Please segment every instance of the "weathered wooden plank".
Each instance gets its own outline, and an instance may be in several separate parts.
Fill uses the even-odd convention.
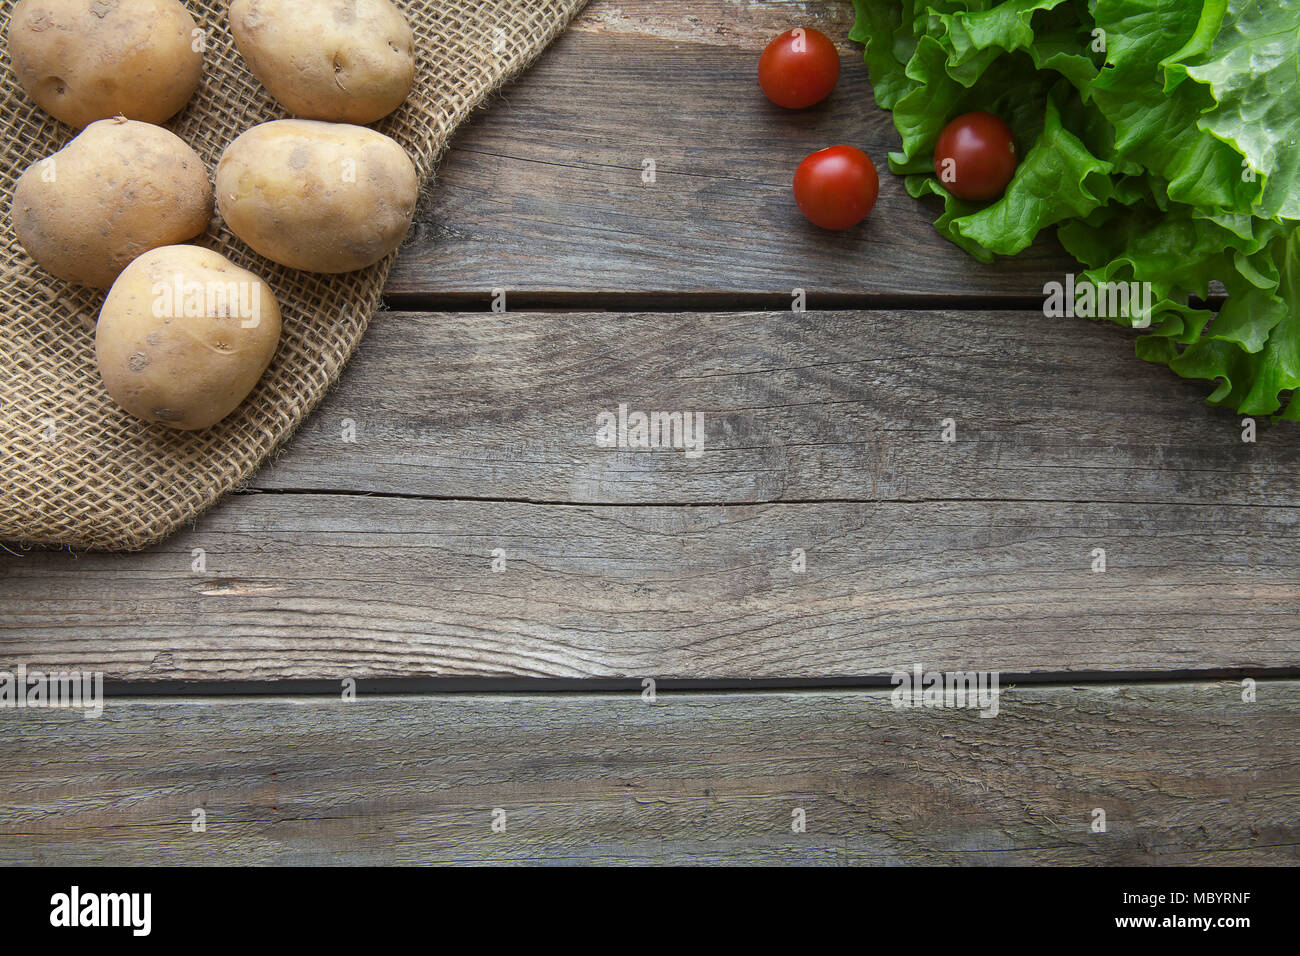
[[[883,675],[916,662],[939,668],[1048,674],[1295,666],[1300,645],[1300,554],[1294,546],[1300,508],[1010,502],[836,503],[692,507],[566,506],[306,494],[233,496],[186,531],[146,551],[127,555],[38,552],[0,558],[0,666],[73,666],[125,679],[244,679],[430,676],[755,678]],[[1092,571],[1098,548],[1105,550],[1106,571]],[[206,571],[193,571],[195,549],[202,549]]]
[[[598,2],[535,66],[457,136],[389,280],[387,294],[404,304],[452,293],[480,295],[485,304],[494,288],[533,293],[671,292],[675,293],[762,292],[788,295],[795,286],[817,294],[1034,295],[1072,266],[1053,238],[995,266],[982,266],[934,233],[935,205],[914,201],[887,168],[887,153],[900,145],[890,117],[874,105],[860,48],[846,41],[852,14],[848,4]],[[809,152],[843,141],[872,155],[883,175],[879,201],[869,223],[840,235],[817,230],[802,219],[791,199],[794,166]],[[829,100],[809,111],[787,112],[767,102],[756,83],[756,60],[766,39],[799,24],[820,27],[840,44],[843,67],[839,84]],[[643,183],[646,159],[654,162],[655,182]]]
[[[1002,693],[997,716],[985,720],[969,709],[895,710],[887,692],[661,693],[653,704],[637,695],[362,697],[351,703],[322,698],[149,698],[114,701],[97,721],[64,711],[0,712],[0,862],[58,864],[140,863],[345,864],[532,862],[558,863],[1291,864],[1300,863],[1300,684],[1263,681],[1252,704],[1234,683],[1015,688]],[[195,809],[204,810],[206,831],[192,832]],[[505,832],[491,829],[495,809],[505,812]],[[805,813],[806,833],[791,830],[798,809]],[[1105,832],[1092,832],[1097,809],[1105,811]]]
[[[810,26],[819,29],[834,41],[845,56],[853,52],[861,60],[861,47],[847,40],[854,18],[851,0],[832,0],[828,2],[808,2],[785,0],[694,0],[690,3],[667,4],[659,0],[593,0],[569,28],[571,32],[596,34],[627,41],[649,39],[677,43],[719,46],[759,53],[772,37],[795,26]]]
[[[1292,425],[1259,423],[1257,442],[1244,443],[1240,417],[1204,405],[1207,387],[1133,358],[1130,333],[1111,325],[1024,312],[873,312],[380,314],[336,388],[273,465],[252,478],[256,488],[367,491],[447,497],[610,503],[713,503],[826,500],[1010,499],[1296,505],[1300,500],[1300,464]],[[692,412],[703,416],[705,446],[698,458],[679,451],[606,448],[597,443],[597,416],[622,404],[631,410]],[[943,442],[941,421],[954,418],[956,442]],[[342,440],[349,421],[356,441]]]

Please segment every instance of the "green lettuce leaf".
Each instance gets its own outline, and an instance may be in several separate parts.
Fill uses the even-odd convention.
[[[1144,283],[1152,304],[1149,325],[1124,315],[1109,320],[1146,329],[1134,344],[1138,357],[1167,364],[1178,374],[1215,383],[1209,401],[1248,413],[1300,419],[1300,405],[1289,397],[1300,381],[1300,3],[1230,0],[854,0],[857,15],[851,37],[862,42],[878,105],[891,111],[903,145],[889,160],[914,197],[935,196],[944,204],[935,228],[983,262],[1021,251],[1053,225],[1062,244],[1083,266],[1080,283]],[[974,109],[997,113],[1011,126],[1023,159],[1002,197],[985,205],[953,198],[932,173],[932,150],[937,135],[952,117]],[[1217,313],[1203,303],[1221,283],[1228,295]]]
[[[1290,0],[1240,0],[1229,4],[1211,47],[1187,50],[1185,56],[1171,60],[1167,67],[1177,76],[1182,71],[1209,93],[1214,105],[1197,120],[1198,129],[1218,139],[1243,159],[1235,173],[1250,170],[1264,186],[1263,195],[1252,212],[1263,218],[1300,219],[1300,132],[1297,128],[1297,91],[1300,86],[1300,4]]]

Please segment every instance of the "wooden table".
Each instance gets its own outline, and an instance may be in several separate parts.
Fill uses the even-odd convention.
[[[789,195],[790,170],[805,153],[836,141],[858,144],[881,164],[897,140],[888,116],[874,108],[847,4],[596,2],[539,63],[456,136],[391,280],[387,303],[337,387],[277,459],[190,528],[139,554],[26,551],[0,557],[0,665],[103,671],[117,694],[97,721],[69,711],[0,711],[0,862],[396,862],[473,861],[1295,863],[1300,857],[1300,547],[1300,432],[1260,421],[1257,442],[1243,442],[1240,418],[1203,405],[1206,388],[1134,359],[1130,334],[1111,326],[1041,316],[1042,285],[1074,268],[1051,241],[990,267],[977,264],[932,231],[933,211],[886,174],[872,220],[847,234],[820,233],[800,220]],[[826,105],[788,114],[764,101],[753,76],[763,42],[798,19],[840,40],[844,75]],[[891,706],[891,673],[917,664],[934,671],[998,671],[1000,712]],[[600,447],[596,416],[619,408],[702,413],[705,453]]]

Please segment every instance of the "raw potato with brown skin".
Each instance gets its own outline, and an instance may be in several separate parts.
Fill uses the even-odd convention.
[[[187,104],[200,82],[203,66],[202,46],[195,41],[196,21],[178,0],[19,0],[13,10],[9,27],[9,54],[17,80],[44,111],[78,129],[95,121],[120,115],[155,124],[168,120]]]
[[[415,77],[414,35],[402,13],[387,0],[236,0],[230,6],[230,24],[236,45],[253,73],[281,104],[297,117],[360,124],[373,122],[392,112],[407,98]]]
[[[409,228],[417,201],[418,177],[412,162],[397,141],[366,127],[305,120],[278,120],[253,127],[235,139],[219,159],[216,175],[217,205],[228,228],[256,252],[283,265],[311,272],[342,273],[373,265],[397,248]]]
[[[97,365],[109,396],[126,411],[144,420],[190,431],[207,427],[226,417],[245,399],[269,365],[277,349],[281,328],[280,309],[270,288],[263,280],[214,252],[196,246],[178,245],[151,250],[129,264],[113,285],[100,312],[95,338]]]
[[[202,158],[180,138],[159,126],[120,118],[93,122],[63,149],[29,167],[18,180],[13,193],[12,219],[17,240],[39,265],[61,279],[97,288],[108,288],[127,265],[144,251],[189,240],[207,229],[213,209],[212,188]]]

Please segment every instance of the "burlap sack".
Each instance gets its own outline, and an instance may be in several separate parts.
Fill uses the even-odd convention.
[[[15,83],[6,46],[2,69],[5,158],[0,185],[5,210],[3,282],[0,292],[0,539],[113,550],[137,549],[165,536],[241,483],[303,420],[339,374],[369,324],[394,257],[363,271],[339,276],[312,275],[285,268],[257,256],[216,221],[200,242],[266,279],[282,307],[283,333],[276,359],[247,401],[220,425],[192,434],[140,422],[117,408],[105,394],[94,364],[93,325],[104,295],[71,286],[44,273],[28,258],[15,239],[9,208],[16,179],[29,164],[63,147],[76,132],[42,113]],[[424,181],[456,126],[496,87],[528,64],[562,29],[587,0],[395,0],[409,18],[417,43],[416,86],[403,108],[374,126],[403,144]],[[186,109],[168,126],[202,155],[211,172],[225,147],[249,126],[286,115],[245,67],[230,37],[224,0],[187,0],[188,9],[208,35],[204,82]],[[14,0],[0,0],[1,28],[6,34]]]

